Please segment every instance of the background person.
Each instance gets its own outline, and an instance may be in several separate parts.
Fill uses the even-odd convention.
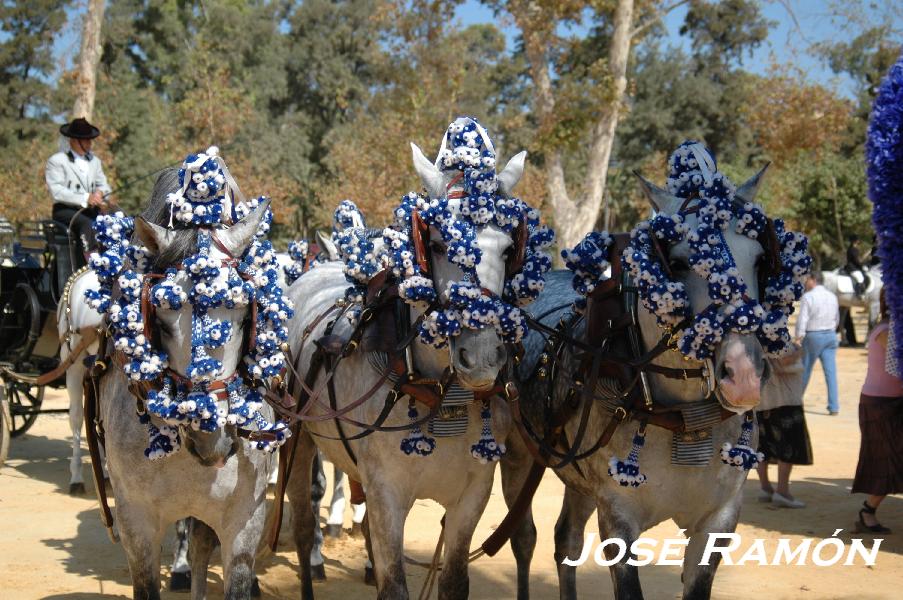
[[[68,148],[50,156],[45,168],[45,179],[53,199],[52,217],[56,221],[70,225],[71,234],[77,235],[84,251],[88,251],[94,247],[94,234],[92,225],[100,207],[104,204],[104,194],[109,193],[111,189],[104,174],[101,162],[91,151],[93,139],[100,135],[100,130],[83,118],[78,118],[60,127],[60,133],[68,140]]]
[[[859,518],[855,526],[858,533],[891,533],[890,529],[883,526],[877,521],[876,512],[886,495],[903,492],[903,382],[887,371],[886,360],[889,329],[889,313],[883,289],[880,298],[881,319],[870,334],[867,345],[868,353],[868,370],[861,392],[859,408],[859,421],[861,433],[860,453],[851,493],[864,493],[869,495],[859,512]]]
[[[836,368],[836,354],[838,343],[836,332],[839,320],[839,305],[836,296],[823,286],[823,277],[821,271],[812,271],[805,283],[806,291],[801,299],[799,316],[796,325],[796,341],[802,344],[804,352],[803,363],[803,391],[807,388],[815,362],[820,359],[825,376],[828,395],[828,413],[836,416],[839,412],[838,390]]]
[[[797,345],[793,353],[770,361],[773,375],[764,383],[760,405],[755,409],[759,428],[759,450],[765,454],[766,460],[757,466],[761,488],[759,500],[787,508],[804,508],[805,503],[795,498],[789,490],[791,472],[793,465],[812,465],[813,455],[803,409],[803,350]],[[772,487],[768,474],[768,465],[777,463],[777,488]]]

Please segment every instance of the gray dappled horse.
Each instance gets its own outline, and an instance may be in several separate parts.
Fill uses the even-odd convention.
[[[648,481],[640,487],[622,487],[608,473],[610,458],[628,456],[638,422],[628,420],[619,426],[607,445],[579,463],[579,473],[572,464],[556,471],[566,486],[563,506],[555,528],[555,552],[561,598],[577,598],[575,567],[562,564],[563,558],[578,559],[583,549],[585,526],[594,510],[598,510],[599,539],[620,538],[629,546],[642,532],[671,517],[690,539],[684,555],[683,598],[709,598],[717,564],[698,565],[709,533],[735,531],[741,503],[741,489],[748,473],[723,464],[717,454],[724,442],[737,443],[743,416],[734,416],[712,427],[714,455],[704,467],[672,466],[672,431],[648,425],[640,463]],[[763,349],[754,334],[729,333],[713,353],[716,383],[723,391],[731,390],[736,403],[748,406],[757,404],[766,368]],[[546,341],[532,329],[525,342],[526,353],[521,363],[521,409],[526,419],[540,427],[548,384],[532,375]],[[571,271],[547,273],[545,289],[529,308],[530,315],[547,315],[541,320],[552,328],[568,314],[577,296],[571,285]],[[707,391],[700,379],[676,380],[649,373],[651,392],[657,406],[672,407],[705,399]],[[758,294],[757,262],[764,249],[758,243],[729,228],[723,233],[751,297]],[[710,305],[706,281],[686,266],[690,250],[685,240],[671,249],[669,257],[675,279],[684,282],[694,314]],[[502,462],[504,494],[509,507],[520,490],[533,459],[518,434],[508,439],[509,453]],[[529,595],[529,567],[537,535],[530,512],[510,540],[518,566],[518,599],[525,600]],[[578,366],[573,350],[566,342],[551,396],[554,409],[561,409]],[[610,567],[616,599],[642,598],[637,568],[623,561]],[[653,315],[640,305],[638,317],[644,348],[653,348],[664,335]],[[683,201],[644,181],[644,188],[656,211],[669,215],[677,211]],[[595,443],[612,417],[598,408],[591,412],[582,450]],[[655,361],[659,365],[680,369],[702,366],[700,362],[686,360],[678,351],[668,350]],[[753,201],[761,173],[736,190],[738,198]],[[575,409],[564,427],[567,439],[574,441],[581,411]],[[583,340],[585,321],[581,320],[571,335]],[[694,227],[695,216],[687,220]]]
[[[315,522],[310,509],[310,462],[318,447],[334,465],[362,484],[367,495],[367,518],[379,598],[401,600],[408,597],[404,568],[403,541],[405,519],[415,500],[429,497],[445,507],[445,554],[438,582],[439,598],[465,598],[469,591],[467,564],[472,534],[487,502],[493,482],[494,464],[482,464],[472,457],[470,447],[478,439],[481,427],[479,403],[469,405],[468,434],[442,438],[430,456],[404,455],[398,447],[407,432],[380,432],[349,442],[357,458],[356,465],[339,440],[310,435],[339,436],[334,421],[306,422],[297,441],[296,454],[287,490],[293,509],[293,527],[301,568],[303,599],[313,598],[309,560]],[[451,365],[461,386],[476,391],[491,389],[509,356],[495,329],[465,330],[440,351],[416,341],[411,345],[416,369],[425,377],[439,379]],[[298,349],[301,339],[315,340],[322,336],[328,318],[314,326],[309,336],[302,335],[306,328],[343,296],[347,285],[340,262],[321,264],[301,277],[287,292],[297,308],[288,330],[299,374],[306,374],[315,346],[309,341]],[[481,285],[500,296],[505,276],[505,251],[513,244],[512,236],[492,224],[479,229],[476,242],[483,254],[477,269]],[[363,396],[380,378],[380,373],[371,366],[365,353],[359,350],[342,360],[334,377],[338,409]],[[453,189],[452,174],[441,171],[414,146],[414,164],[430,198],[443,198]],[[436,291],[445,302],[447,283],[462,279],[462,271],[440,252],[432,252],[432,277]],[[362,423],[375,423],[391,388],[388,383],[368,401],[347,415]],[[510,414],[505,403],[497,396],[491,400],[492,427],[497,439],[504,439],[510,427]],[[523,173],[523,155],[516,156],[498,176],[501,193],[508,195]],[[408,424],[405,401],[397,403],[385,425]],[[335,334],[346,337],[351,329],[345,318],[337,320]],[[322,370],[312,389],[320,388],[324,379]],[[350,435],[361,430],[345,425]],[[419,312],[412,308],[412,320]],[[431,239],[441,239],[436,231]]]
[[[253,581],[254,561],[264,525],[268,456],[239,437],[231,425],[210,433],[182,429],[184,449],[162,460],[150,461],[143,455],[148,440],[146,427],[137,420],[134,398],[127,388],[128,380],[121,370],[111,367],[99,385],[100,414],[105,432],[108,465],[113,485],[116,524],[129,564],[135,598],[159,599],[161,544],[166,528],[175,521],[191,516],[199,520],[191,532],[192,594],[195,599],[205,597],[207,565],[217,538],[221,541],[226,598],[249,598]],[[157,271],[176,264],[195,251],[196,229],[173,231],[164,227],[170,217],[166,195],[179,188],[175,170],[169,170],[158,178],[148,207],[136,224],[136,234],[158,260]],[[191,359],[191,306],[186,304],[181,310],[158,309],[157,316],[162,348],[169,354],[170,369],[183,375]],[[268,206],[264,204],[231,228],[216,231],[219,239],[232,256],[241,256],[251,242]],[[222,361],[224,376],[234,373],[244,353],[243,335],[234,335],[222,348],[210,352]],[[236,331],[243,331],[242,325],[251,308],[218,308],[210,310],[211,317],[234,323]],[[186,290],[192,287],[184,270],[175,278]],[[229,258],[218,247],[211,247],[211,258],[223,260]]]

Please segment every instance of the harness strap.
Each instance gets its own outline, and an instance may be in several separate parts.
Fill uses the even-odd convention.
[[[0,366],[0,372],[12,379],[26,383],[30,385],[43,386],[48,385],[65,374],[69,367],[77,361],[82,353],[93,343],[98,339],[98,328],[92,327],[85,327],[80,330],[81,341],[74,348],[70,349],[69,355],[53,370],[36,377],[23,374],[12,371],[4,367]]]
[[[300,422],[290,426],[291,436],[291,441],[279,447],[276,488],[275,493],[273,519],[268,537],[268,545],[273,552],[277,550],[279,534],[280,533],[284,509],[284,497],[296,450],[300,433]]]
[[[105,361],[106,353],[106,333],[102,331],[99,337],[100,345],[97,358],[92,366],[87,372],[83,382],[84,414],[87,442],[91,459],[92,473],[101,510],[100,517],[110,539],[114,543],[118,543],[118,537],[113,529],[114,520],[107,498],[105,481],[100,450],[104,445],[101,423],[99,419],[100,412],[99,407],[100,398],[98,386],[101,378],[106,372],[108,367]]]

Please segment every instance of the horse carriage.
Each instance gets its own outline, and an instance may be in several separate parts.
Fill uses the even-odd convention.
[[[67,282],[77,264],[83,263],[75,253],[80,251],[71,247],[67,224],[49,220],[23,222],[17,228],[6,219],[0,218],[0,378],[2,398],[0,465],[6,457],[10,438],[22,435],[33,425],[39,414],[64,413],[69,409],[47,409],[42,407],[46,385],[58,388],[65,387],[65,365],[61,365],[59,355],[61,341],[58,335],[55,316],[60,299],[65,295]]]

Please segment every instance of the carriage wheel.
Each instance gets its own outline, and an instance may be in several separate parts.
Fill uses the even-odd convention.
[[[31,286],[25,283],[18,283],[14,289],[9,299],[0,312],[0,339],[2,343],[1,353],[6,353],[11,350],[18,350],[18,357],[16,361],[28,359],[40,334],[41,318],[41,311],[40,302],[37,294]]]
[[[12,437],[16,437],[25,433],[34,423],[39,413],[44,396],[45,387],[9,379],[4,382],[5,396],[8,401],[10,418],[10,432]]]
[[[11,438],[10,423],[11,422],[8,404],[6,398],[4,386],[0,386],[0,467],[2,467],[8,455]]]

